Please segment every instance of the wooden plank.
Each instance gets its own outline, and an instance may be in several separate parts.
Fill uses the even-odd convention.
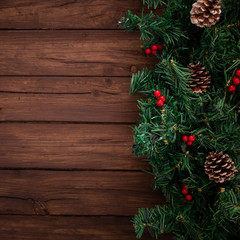
[[[51,121],[86,122],[93,122],[130,123],[136,122],[138,117],[138,112],[136,98],[130,98],[127,94],[122,94],[122,96],[118,96],[118,94],[112,94],[105,91],[96,91],[96,92],[84,94],[63,94],[59,95],[45,94],[24,94],[0,93],[1,108],[0,111],[0,121]]]
[[[129,96],[129,92],[131,77],[56,77],[52,76],[46,77],[41,77],[19,76],[16,77],[12,76],[0,76],[0,92],[23,93],[62,93],[70,94],[72,93],[85,94],[85,96],[91,95],[95,98],[98,98],[97,93],[106,92],[109,96],[114,95],[121,99],[123,94],[125,98],[133,99]]]
[[[0,214],[16,214],[39,215],[109,215],[130,216],[136,213],[138,208],[143,207],[154,207],[155,204],[164,204],[164,198],[160,192],[153,192],[151,188],[152,176],[146,173],[140,172],[112,171],[46,171],[12,170],[0,170],[0,177],[1,184],[0,193]]]
[[[0,77],[0,114],[0,121],[10,120],[11,121],[67,121],[90,122],[136,122],[138,117],[137,99],[129,95],[130,77],[114,77],[110,78],[94,77],[32,77]],[[22,94],[26,92],[34,94]]]
[[[123,31],[105,30],[107,31],[87,30],[81,31],[0,31],[0,71],[1,75],[54,75],[58,76],[62,75],[81,76],[130,76],[132,72],[135,72],[145,66],[152,66],[156,61],[155,56],[145,57],[140,47],[139,34],[138,32],[127,34]]]
[[[128,170],[139,170],[146,169],[146,164],[132,155],[131,148],[133,141],[131,126],[125,125],[114,125],[110,124],[106,125],[90,124],[54,124],[16,123],[0,123],[0,153],[1,155],[0,168],[30,168],[53,169],[89,169]]]
[[[44,216],[39,217],[29,216],[2,216],[0,218],[0,239],[23,240],[51,240],[55,239],[62,240],[77,240],[75,239],[88,240],[132,240],[136,239],[132,224],[128,217],[66,217]],[[164,235],[160,237],[163,240],[168,240],[172,239],[170,236]],[[153,239],[146,233],[142,239],[143,240],[148,240]]]
[[[125,13],[129,9],[139,14],[142,8],[142,1],[136,0],[116,0],[112,1],[106,0],[71,0],[73,1],[65,0],[11,0],[12,1],[4,0],[0,0],[0,28],[34,29],[64,29],[71,28],[69,29],[79,28],[83,29],[96,28],[107,29],[118,28],[118,22]]]

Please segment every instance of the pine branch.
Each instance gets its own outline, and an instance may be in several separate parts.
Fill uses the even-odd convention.
[[[157,5],[164,5],[167,3],[165,1],[161,0],[143,0],[143,4],[148,6],[148,8],[154,7],[155,9],[159,6]]]
[[[219,22],[211,28],[200,28],[192,24],[190,20],[190,11],[195,0],[171,0],[166,2],[161,0],[145,0],[144,4],[149,8],[161,5],[165,8],[162,17],[155,16],[152,12],[139,17],[128,11],[119,24],[128,31],[136,30],[140,31],[144,49],[156,44],[164,44],[163,50],[155,55],[158,59],[158,63],[153,70],[144,69],[133,75],[131,81],[130,94],[141,93],[141,98],[138,102],[141,119],[138,125],[134,127],[134,138],[133,153],[138,156],[144,156],[146,161],[152,166],[150,173],[153,177],[153,189],[161,189],[165,196],[169,206],[157,207],[153,209],[140,209],[139,214],[134,217],[134,225],[137,237],[141,237],[146,228],[156,238],[167,231],[174,234],[176,239],[193,240],[199,239],[210,240],[214,239],[221,240],[237,239],[239,235],[240,210],[239,205],[240,200],[239,187],[240,176],[238,172],[240,168],[240,117],[238,111],[240,104],[240,86],[233,94],[227,93],[227,88],[232,82],[232,78],[240,67],[239,54],[240,50],[239,11],[239,0],[222,0],[222,14]],[[206,158],[210,152],[222,152],[228,155],[234,162],[236,169],[231,180],[220,184],[210,180],[204,169]],[[199,60],[211,77],[211,86],[204,92],[194,93],[192,88],[193,74],[198,77],[197,81],[202,82],[205,74],[189,73],[187,65],[192,62],[194,66]],[[157,98],[153,95],[157,89],[167,98],[164,104],[161,108],[156,104]],[[195,135],[195,140],[191,147],[181,140],[183,135]],[[183,184],[187,184],[187,189],[192,198],[189,202],[182,193]]]
[[[188,38],[187,37],[184,33],[184,32],[181,28],[171,21],[163,17],[156,17],[151,11],[149,14],[143,15],[140,17],[131,13],[130,9],[126,14],[119,22],[120,26],[128,31],[136,30],[140,30],[141,35],[140,39],[148,41],[157,37],[162,39],[163,42],[174,45],[178,42]]]

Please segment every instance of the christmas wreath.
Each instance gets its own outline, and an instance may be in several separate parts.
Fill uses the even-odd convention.
[[[138,101],[141,119],[138,125],[134,127],[135,134],[134,138],[133,153],[138,156],[144,156],[151,166],[153,178],[153,188],[162,190],[168,203],[163,206],[157,206],[153,209],[139,209],[139,213],[133,219],[135,231],[139,239],[147,228],[154,238],[165,233],[173,233],[175,239],[188,240],[188,239],[221,240],[240,239],[239,233],[240,229],[240,181],[239,169],[240,143],[240,84],[240,62],[239,58],[240,50],[240,4],[239,0],[173,0],[143,0],[144,5],[148,8],[161,8],[163,13],[159,16],[153,13],[158,10],[143,12],[141,16],[134,15],[130,10],[121,20],[119,25],[128,31],[139,30],[143,41],[143,54],[156,56],[158,62],[153,70],[145,69],[133,75],[131,81],[130,94],[140,93],[145,96]]]

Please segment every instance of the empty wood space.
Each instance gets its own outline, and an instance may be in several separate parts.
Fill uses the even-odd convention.
[[[0,3],[0,28],[5,29],[112,29],[117,30],[117,23],[127,10],[131,10],[137,13],[141,13],[142,2],[138,0],[114,0],[110,1],[102,0],[58,0],[10,0],[12,1],[2,0]]]
[[[138,111],[136,97],[129,96],[129,87],[130,77],[40,77],[2,77],[0,83],[0,98],[1,100],[0,121],[62,121],[85,122],[102,122],[125,123],[133,123],[137,121],[138,117]]]
[[[148,208],[164,203],[163,193],[152,190],[152,176],[141,170],[149,168],[147,163],[132,155],[131,149],[133,141],[133,126],[138,120],[137,97],[129,96],[129,88],[132,74],[145,67],[152,67],[156,61],[154,57],[145,57],[142,51],[138,32],[128,34],[118,28],[118,22],[128,9],[141,14],[142,0],[38,0],[1,0],[0,5],[0,175],[0,239],[17,240],[74,240],[78,239],[85,240],[131,240],[136,239],[131,220],[140,207]],[[152,239],[146,233],[142,239]],[[168,235],[161,239],[171,239]]]

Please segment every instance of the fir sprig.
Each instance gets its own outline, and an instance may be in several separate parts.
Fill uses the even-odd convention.
[[[144,15],[143,14],[141,18],[136,15],[132,14],[130,10],[129,10],[124,17],[120,20],[119,24],[120,24],[122,28],[126,29],[128,31],[136,30],[140,30],[141,35],[140,39],[144,40],[149,41],[154,38],[161,38],[164,42],[175,45],[174,44],[182,39],[187,38],[187,37],[184,33],[184,32],[178,25],[174,23],[170,20],[163,17],[156,17],[152,11],[148,14]]]
[[[222,0],[222,13],[220,21],[212,28],[199,28],[191,24],[190,17],[190,11],[195,0],[144,0],[145,6],[149,8],[163,7],[163,14],[160,18],[151,12],[145,15],[138,16],[129,11],[120,21],[120,26],[128,31],[136,30],[140,32],[144,48],[159,43],[164,44],[163,51],[156,55],[158,62],[153,70],[144,69],[133,75],[131,81],[130,94],[141,94],[142,98],[138,102],[141,118],[138,125],[134,127],[134,138],[133,153],[138,156],[145,156],[145,160],[152,166],[153,189],[161,189],[169,205],[157,206],[153,209],[140,209],[138,214],[134,218],[134,228],[139,239],[147,228],[151,235],[156,238],[160,235],[166,233],[174,233],[175,239],[188,240],[226,240],[239,238],[240,220],[240,160],[240,117],[238,111],[240,104],[240,86],[234,94],[229,94],[227,90],[236,69],[240,67],[239,54],[240,50],[239,11],[239,0]],[[232,179],[221,184],[210,181],[204,169],[206,158],[212,151],[227,153],[234,162],[236,168],[235,175]],[[211,88],[205,93],[192,93],[189,83],[191,77],[187,67],[189,63],[196,64],[199,60],[211,76]],[[156,105],[155,90],[160,90],[166,98],[165,104],[160,108]],[[196,139],[192,147],[188,147],[182,140],[182,135],[194,135]],[[187,184],[188,190],[193,197],[191,201],[186,201],[181,191],[183,184]]]

